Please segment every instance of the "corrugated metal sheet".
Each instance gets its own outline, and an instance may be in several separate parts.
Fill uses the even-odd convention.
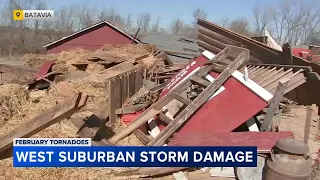
[[[180,62],[186,63],[186,62],[200,54],[199,49],[199,47],[196,40],[179,36],[172,35],[158,32],[156,33],[150,33],[140,39],[142,43],[155,45],[159,50],[167,52],[168,56],[169,59],[174,63],[182,63]]]

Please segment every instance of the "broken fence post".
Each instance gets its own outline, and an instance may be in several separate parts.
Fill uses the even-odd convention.
[[[288,78],[284,78],[280,80],[278,84],[274,95],[269,105],[269,107],[264,120],[260,128],[261,131],[270,131],[271,129],[272,124],[272,120],[276,111],[277,111],[279,104],[282,99],[286,89],[290,80]]]

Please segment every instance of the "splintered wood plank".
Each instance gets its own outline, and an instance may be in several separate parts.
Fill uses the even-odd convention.
[[[71,116],[74,112],[78,110],[78,106],[80,99],[84,97],[80,93],[73,97],[72,99],[68,100],[63,103],[59,104],[48,110],[42,113],[31,120],[26,122],[22,124],[18,127],[10,132],[0,137],[0,152],[2,152],[12,147],[13,143],[13,138],[22,138],[29,137],[34,134],[50,126],[51,125]]]
[[[133,96],[135,93],[135,73],[131,73],[129,76],[129,97]]]
[[[265,73],[266,72],[270,71],[270,67],[266,67],[264,68],[263,66],[261,71],[257,73],[251,74],[251,77],[255,77]]]
[[[177,93],[174,93],[174,98],[182,103],[187,104],[185,105],[189,105],[192,101],[191,100],[184,97]]]
[[[257,66],[259,67],[256,71],[251,73],[253,75],[259,74],[260,73],[264,71],[265,70],[264,67]]]
[[[210,133],[206,133],[202,134],[200,133],[194,134],[192,133],[179,136],[179,134],[176,135],[169,141],[168,146],[257,146],[259,153],[269,153],[270,151],[276,143],[277,140],[285,138],[294,138],[294,134],[290,131],[272,132],[252,132],[248,131],[246,132],[242,132]]]
[[[109,108],[110,116],[110,120],[111,126],[114,121],[116,117],[115,113],[114,113],[117,108],[115,103],[113,102],[117,101],[117,98],[115,92],[117,88],[116,85],[117,84],[115,79],[111,79],[110,81],[109,79],[109,94],[108,92],[109,96]]]
[[[279,74],[273,77],[267,82],[261,84],[262,87],[265,87],[269,85],[275,81],[276,81],[281,78],[285,76],[287,74],[291,72],[292,72],[293,69],[291,68],[287,70],[286,71]]]
[[[272,120],[275,113],[279,106],[279,104],[282,99],[285,92],[287,86],[290,80],[286,78],[280,80],[275,93],[274,96],[271,101],[267,112],[264,120],[260,128],[261,131],[265,131],[265,130],[269,131],[271,130]]]
[[[277,68],[275,67],[271,69],[267,71],[266,71],[261,74],[253,76],[250,74],[249,75],[250,79],[252,79],[254,81],[260,80],[259,79],[264,77],[270,74],[270,73],[274,73],[272,72],[276,71]]]
[[[285,68],[281,68],[276,71],[270,73],[266,76],[262,77],[258,82],[257,80],[257,84],[261,85],[263,83],[266,81],[268,82],[272,76],[278,75],[279,73],[283,72],[283,69]]]
[[[126,72],[122,77],[122,100],[121,104],[123,104],[126,100],[128,98],[127,89],[128,84],[127,81],[127,77],[130,72]]]
[[[144,145],[148,145],[146,144],[150,143],[151,139],[152,138],[147,135],[148,134],[142,133],[144,132],[140,129],[136,129],[132,132]],[[122,120],[121,122],[126,128],[127,126]]]
[[[159,113],[159,118],[167,124],[169,124],[174,120],[170,118],[163,113],[161,113],[163,112]]]
[[[128,135],[134,131],[134,130],[139,128],[142,124],[146,122],[155,116],[161,111],[157,110],[156,110],[153,108],[149,109],[148,110],[146,113],[142,113],[136,120],[130,123],[127,127],[117,134],[110,138],[110,142],[115,144],[116,143],[122,139],[124,137]]]
[[[194,76],[189,79],[193,82],[193,83],[205,88],[210,84],[210,82],[198,77]]]
[[[150,143],[151,139],[150,137],[143,133],[140,129],[137,129],[133,131],[133,133],[144,145],[148,145],[146,144]]]
[[[289,73],[283,77],[280,78],[286,78],[290,79],[290,81],[288,85],[288,87],[289,87],[296,82],[297,82],[297,79],[301,79],[305,78],[304,74],[303,73],[304,69],[301,69],[293,73]],[[266,90],[271,90],[275,88],[276,88],[276,87],[278,83],[276,82],[273,83],[265,87]],[[286,92],[288,92],[287,90]]]
[[[134,113],[139,111],[145,108],[151,104],[149,103],[145,104],[141,104],[135,105],[128,107],[124,107],[116,110],[115,113],[118,115],[123,114],[121,115],[125,114]]]

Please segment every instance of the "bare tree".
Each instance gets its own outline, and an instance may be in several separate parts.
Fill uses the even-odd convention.
[[[308,42],[309,45],[320,45],[320,31],[318,34],[314,34],[310,36],[310,38]]]
[[[253,9],[254,20],[255,26],[255,33],[257,36],[261,36],[266,28],[270,22],[271,20],[270,13],[272,13],[272,9],[266,9],[268,8],[262,9],[261,7],[257,6]]]
[[[170,24],[169,30],[171,34],[176,35],[178,35],[182,33],[183,28],[184,24],[182,20],[179,19],[181,18],[176,18],[178,19],[173,20]]]
[[[183,34],[188,37],[193,38],[197,38],[198,30],[197,20],[200,19],[205,19],[203,20],[207,19],[207,13],[202,9],[199,8],[193,11],[193,13],[194,22],[193,23],[193,27],[188,27],[190,26],[185,25]]]
[[[91,7],[84,4],[81,6],[82,7],[78,9],[76,17],[78,22],[78,25],[77,30],[83,29],[90,26],[96,22],[96,15],[97,9],[95,7]]]
[[[16,9],[31,9],[34,5],[35,1],[33,0],[26,0],[22,1],[18,0],[8,0],[6,4],[3,4],[3,6],[1,12],[2,15],[5,20],[4,24],[8,26],[9,26],[9,35],[10,36],[4,37],[9,39],[5,40],[6,45],[5,50],[7,54],[11,55],[14,53],[12,52],[18,53],[22,53],[25,51],[26,47],[26,43],[27,37],[26,39],[27,31],[31,30],[27,27],[30,27],[30,22],[29,20],[19,21],[14,21],[13,18],[12,11]]]
[[[152,20],[150,13],[146,13],[148,12],[140,14],[136,22],[137,23],[137,27],[140,28],[140,34],[144,34],[148,32],[150,29],[151,20]]]
[[[199,9],[199,8],[195,10],[194,9],[193,16],[193,17],[195,20],[194,24],[196,25],[197,23],[197,19],[205,19],[203,20],[207,19],[207,14],[203,9]]]
[[[239,33],[243,35],[249,36],[251,35],[250,28],[250,24],[248,20],[244,18],[237,18],[239,19],[232,20],[229,25],[229,29],[235,32]]]
[[[98,21],[103,21],[107,20],[108,14],[106,9],[103,9],[99,12],[98,17]]]
[[[229,19],[225,17],[221,19],[220,22],[221,26],[225,28],[229,26]]]
[[[161,19],[159,16],[153,23],[152,27],[151,28],[151,32],[159,32],[161,27],[160,28],[161,23]]]
[[[132,15],[129,13],[126,18],[125,21],[125,30],[130,33],[132,33],[133,29],[132,30],[133,26]]]
[[[275,8],[266,7],[254,8],[255,24],[255,30],[261,32],[264,28],[268,28],[268,30],[273,30],[270,32],[280,44],[288,42],[294,45],[299,44],[307,44],[309,41],[312,35],[319,31],[320,19],[320,8],[304,1],[287,1],[283,0],[280,5],[273,7]]]
[[[125,28],[125,22],[124,18],[113,8],[110,8],[110,10],[108,12],[106,20],[107,21],[112,24],[116,26],[117,26],[122,29]]]
[[[35,0],[35,9],[39,10],[43,10],[47,9],[47,5],[45,1],[41,0],[37,0],[36,2]],[[39,32],[39,29],[41,25],[40,26],[40,22],[39,20],[35,20],[34,23],[34,29],[36,36]]]

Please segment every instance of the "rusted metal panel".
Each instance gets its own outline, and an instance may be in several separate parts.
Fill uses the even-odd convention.
[[[38,72],[36,73],[35,78],[37,81],[41,80],[41,77],[45,76],[49,71],[53,65],[54,63],[54,61],[45,61],[41,67],[40,68]]]

